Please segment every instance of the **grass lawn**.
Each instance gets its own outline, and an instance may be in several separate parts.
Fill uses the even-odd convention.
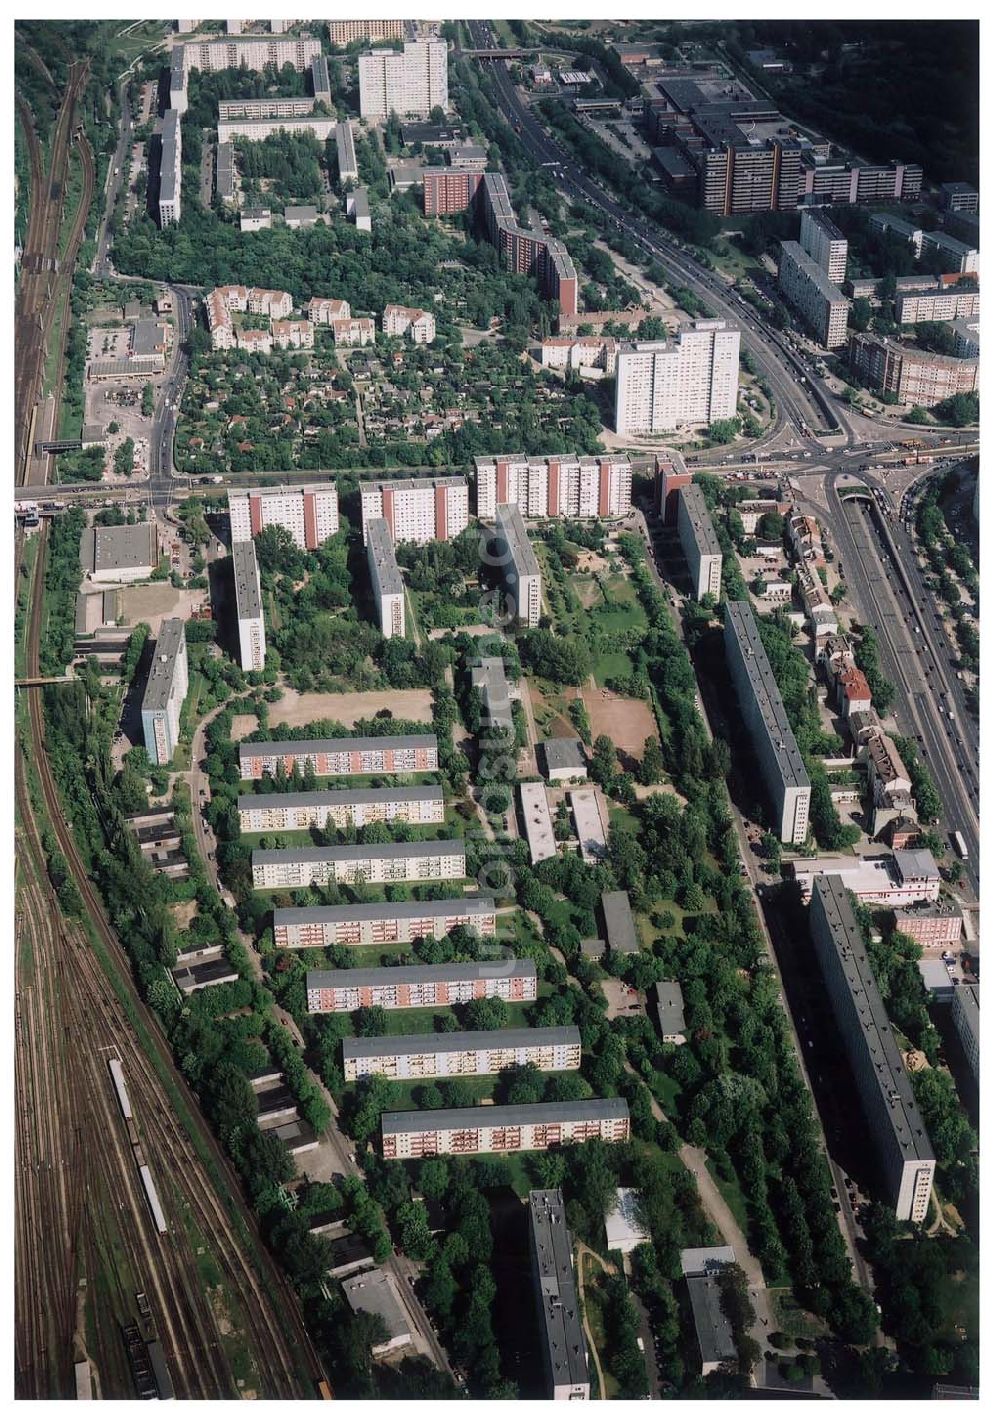
[[[649,947],[658,936],[672,936],[681,935],[683,928],[683,911],[674,902],[665,899],[654,902],[649,915],[636,914],[639,937],[643,944]],[[669,917],[669,923],[664,925],[654,925],[651,915],[665,915]]]
[[[606,1398],[610,1400],[618,1396],[619,1384],[608,1370],[609,1355],[607,1351],[607,1341],[603,1323],[603,1311],[599,1291],[600,1280],[605,1273],[593,1256],[585,1254],[583,1263],[584,1304],[590,1331],[597,1353],[596,1357],[604,1377]]]
[[[620,677],[626,677],[632,674],[634,667],[632,661],[628,655],[621,651],[608,651],[597,656],[594,661],[593,672],[597,685],[602,688],[607,685],[610,679]]]
[[[640,820],[625,809],[620,807],[613,806],[610,810],[610,825],[616,825],[635,835],[640,829]]]
[[[773,1300],[773,1311],[782,1331],[792,1339],[805,1338],[816,1338],[828,1334],[828,1326],[816,1316],[805,1310],[796,1302],[790,1289],[783,1287],[769,1287],[769,1293]]]
[[[677,1117],[676,1099],[681,1091],[680,1087],[673,1079],[658,1071],[654,1071],[651,1089],[660,1105],[669,1117]]]
[[[707,1161],[707,1168],[734,1217],[741,1231],[746,1237],[748,1228],[748,1219],[746,1207],[742,1192],[737,1181],[726,1180],[720,1174],[710,1156]]]

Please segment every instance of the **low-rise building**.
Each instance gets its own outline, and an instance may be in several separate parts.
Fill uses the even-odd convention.
[[[179,738],[181,708],[188,689],[188,665],[184,622],[177,617],[162,621],[141,706],[141,716],[145,747],[151,763],[160,766],[171,763]]]
[[[596,789],[588,787],[569,792],[570,802],[581,855],[586,863],[595,864],[607,855],[607,840]]]
[[[424,785],[327,791],[240,795],[237,803],[241,832],[267,832],[300,831],[315,827],[331,826],[341,830],[360,828],[375,822],[404,822],[412,824],[431,824],[444,822],[444,801],[442,787],[434,785]]]
[[[825,349],[838,349],[848,342],[847,324],[850,303],[828,277],[820,265],[808,255],[798,242],[785,241],[781,243],[781,255],[779,271],[779,287]]]
[[[491,539],[494,550],[494,565],[504,590],[503,595],[508,616],[528,627],[538,627],[541,614],[541,574],[537,559],[529,540],[522,516],[516,505],[505,503],[497,507],[495,530]]]
[[[684,1014],[684,1002],[681,987],[678,981],[661,981],[656,984],[655,991],[657,1020],[662,1041],[672,1043],[679,1046],[686,1042],[686,1024]]]
[[[470,896],[442,900],[358,903],[343,906],[278,908],[273,912],[273,929],[276,948],[281,950],[323,948],[330,946],[410,946],[416,939],[439,939],[460,927],[470,930],[481,937],[492,936],[496,930],[496,908],[493,898]]]
[[[386,1337],[371,1345],[372,1357],[380,1358],[410,1346],[414,1343],[408,1316],[397,1289],[395,1279],[382,1268],[345,1279],[341,1284],[346,1300],[354,1313],[373,1316],[380,1320],[384,1328]]]
[[[815,882],[827,876],[836,876],[861,902],[887,906],[904,906],[922,902],[933,902],[938,899],[940,888],[940,873],[931,853],[925,849],[898,850],[878,857],[861,858],[851,856],[799,859],[792,862],[792,872],[805,900],[813,893]]]
[[[947,906],[918,910],[896,910],[893,915],[894,929],[906,935],[920,945],[923,950],[949,949],[960,944],[962,933],[962,916],[960,912]]]
[[[688,1292],[701,1359],[701,1373],[703,1377],[737,1361],[737,1352],[733,1327],[722,1306],[719,1273],[736,1262],[735,1253],[731,1246],[681,1250],[681,1267]]]
[[[404,586],[396,559],[388,524],[384,518],[378,517],[366,522],[367,544],[367,556],[373,596],[382,635],[387,638],[406,636],[405,597]]]
[[[233,542],[232,555],[241,670],[246,672],[263,670],[265,664],[266,652],[265,628],[258,563],[253,540]]]
[[[482,726],[488,729],[502,729],[511,735],[515,732],[512,704],[514,699],[519,697],[519,691],[514,688],[507,679],[505,663],[498,655],[471,662],[469,667],[472,686],[479,692],[483,711]]]
[[[243,208],[240,214],[240,233],[272,229],[272,214],[269,208],[259,207]],[[232,145],[223,145],[229,147]]]
[[[979,1078],[979,989],[978,985],[961,984],[956,987],[952,1003],[952,1017],[961,1044],[970,1068],[977,1082]]]
[[[580,1068],[581,1040],[576,1026],[549,1028],[506,1029],[344,1038],[343,1045],[344,1078],[349,1083],[376,1073],[390,1079],[421,1079],[499,1074],[504,1068],[533,1065],[544,1071],[571,1071]]]
[[[605,1218],[606,1248],[609,1252],[618,1251],[624,1256],[630,1254],[639,1246],[650,1242],[651,1237],[644,1213],[640,1191],[633,1188],[616,1188],[615,1198]]]
[[[335,883],[366,883],[370,884],[459,880],[467,875],[463,839],[316,848],[299,846],[287,849],[254,851],[251,860],[254,890],[280,890]]]
[[[451,1154],[498,1153],[548,1149],[554,1146],[580,1144],[594,1137],[610,1143],[629,1140],[630,1131],[627,1101],[619,1097],[551,1103],[395,1112],[381,1114],[382,1152],[387,1161]]]
[[[627,893],[623,891],[602,892],[601,902],[605,925],[605,932],[609,951],[623,955],[637,954],[640,948],[635,929],[634,920]]]
[[[528,783],[519,784],[522,817],[532,865],[556,856],[557,846],[544,783]]]
[[[837,709],[842,718],[848,719],[852,713],[872,708],[871,691],[866,677],[862,671],[855,666],[839,671],[835,677],[835,686]]]
[[[711,517],[701,488],[693,483],[680,487],[678,497],[678,530],[692,583],[694,598],[699,600],[706,595],[717,601],[721,593],[722,553]]]
[[[572,1238],[567,1228],[562,1192],[555,1189],[529,1191],[530,1243],[535,1297],[541,1328],[546,1377],[546,1396],[554,1400],[588,1400],[590,1396],[589,1361],[581,1314],[581,1305],[576,1289]]]
[[[397,478],[361,483],[359,487],[363,540],[367,543],[368,525],[376,517],[385,519],[393,543],[410,542],[425,544],[435,541],[452,541],[469,525],[468,481],[460,476]]]
[[[557,783],[585,779],[587,775],[587,765],[582,742],[579,738],[553,738],[542,741],[541,747],[545,768],[546,777],[550,783]]]
[[[370,1007],[398,1010],[452,1006],[476,999],[497,998],[510,1002],[531,1002],[537,998],[537,969],[533,960],[503,958],[495,960],[458,962],[438,965],[412,965],[392,967],[310,971],[306,975],[307,1008],[310,1013],[344,1013]]]
[[[109,526],[95,526],[85,529],[81,539],[81,565],[87,579],[98,584],[127,584],[148,579],[159,564],[159,542],[155,522],[141,522],[133,525]]]
[[[345,195],[345,214],[353,219],[355,227],[358,231],[372,232],[372,221],[369,196],[366,187],[359,187]]]
[[[300,228],[316,225],[320,218],[318,209],[312,205],[295,205],[284,208],[284,222],[289,229],[296,230]]]
[[[290,775],[296,766],[303,772],[308,764],[318,777],[366,774],[394,774],[436,771],[438,767],[438,741],[434,734],[394,735],[316,740],[243,741],[239,746],[240,773],[243,780],[258,780],[266,773],[273,775],[280,770]]]
[[[338,164],[338,175],[341,182],[350,181],[356,182],[360,176],[357,161],[352,127],[350,121],[345,120],[338,123],[335,130],[335,135]]]
[[[543,338],[540,345],[540,361],[543,368],[568,369],[579,371],[592,371],[605,375],[614,375],[618,346],[618,341],[612,338],[597,336],[567,336]]]

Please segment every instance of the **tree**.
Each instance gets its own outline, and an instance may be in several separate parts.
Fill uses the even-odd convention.
[[[617,751],[613,742],[607,734],[601,734],[596,739],[593,746],[591,765],[591,775],[602,787],[610,782],[618,772],[618,764]]]
[[[509,1010],[505,1001],[495,996],[471,1000],[465,1008],[465,1023],[470,1030],[496,1030],[505,1028],[509,1019]]]
[[[498,1078],[497,1087],[497,1097],[506,1104],[519,1105],[540,1102],[544,1093],[545,1081],[536,1064],[513,1064],[502,1070]]]
[[[651,735],[645,740],[642,758],[637,776],[640,782],[646,785],[650,785],[660,781],[664,774],[664,764],[662,751],[658,737]]]
[[[849,318],[849,323],[851,327],[859,331],[865,331],[870,327],[872,316],[872,306],[870,300],[865,297],[858,297],[853,300]]]
[[[411,1201],[404,1204],[397,1214],[402,1248],[407,1255],[416,1260],[423,1261],[428,1259],[433,1249],[433,1239],[430,1229],[428,1213],[425,1205],[418,1201]]]
[[[382,1005],[363,1007],[357,1011],[356,1020],[358,1034],[362,1037],[378,1037],[387,1033],[389,1024],[388,1012]]]

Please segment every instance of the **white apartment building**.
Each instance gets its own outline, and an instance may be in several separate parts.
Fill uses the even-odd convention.
[[[679,332],[676,341],[642,341],[620,346],[616,369],[616,432],[628,434],[654,434],[675,429],[681,425],[710,423],[736,416],[739,385],[740,332],[720,320],[703,320]]]
[[[629,1140],[630,1122],[626,1100],[619,1098],[591,1098],[574,1102],[406,1111],[381,1115],[383,1157],[388,1160],[452,1154],[498,1153],[531,1150],[547,1150],[553,1146],[580,1144],[594,1137],[610,1143]]]
[[[395,479],[359,484],[363,538],[367,545],[369,522],[380,518],[385,520],[393,543],[410,542],[425,544],[434,541],[451,541],[469,525],[469,500],[467,479],[460,476],[431,478]]]
[[[408,335],[415,344],[428,344],[434,341],[436,330],[435,318],[431,312],[399,305],[390,304],[385,307],[382,323],[383,334],[396,337]]]
[[[497,1074],[507,1067],[533,1064],[543,1071],[570,1071],[580,1068],[581,1042],[578,1027],[566,1027],[489,1030],[449,1033],[347,1038],[343,1040],[344,1075],[347,1083],[375,1073],[391,1079],[420,1079]]]
[[[496,932],[496,907],[492,897],[460,897],[441,900],[361,903],[330,907],[313,906],[276,909],[273,914],[273,928],[276,947],[280,949],[310,949],[338,945],[342,946],[397,945],[408,947],[416,940],[442,937],[462,926],[482,937],[491,936]]]
[[[402,19],[374,20],[333,20],[328,22],[329,37],[332,44],[338,47],[346,47],[360,40],[377,41],[404,39],[404,23]]]
[[[390,49],[376,49],[360,55],[358,63],[361,117],[383,121],[394,111],[399,117],[428,118],[434,107],[448,108],[447,43],[442,39],[426,38],[404,42],[403,52]]]
[[[826,214],[819,210],[805,209],[801,214],[799,243],[807,255],[811,257],[822,270],[829,281],[838,286],[845,281],[848,250],[848,241]]]
[[[831,281],[823,269],[797,242],[785,240],[782,244],[779,271],[779,288],[798,312],[823,347],[829,349],[838,349],[848,342],[847,322],[851,303]]]
[[[308,848],[300,846],[281,850],[255,850],[252,855],[253,889],[268,890],[295,889],[312,885],[365,883],[374,884],[459,880],[466,876],[465,848],[461,838],[442,841],[378,844],[329,848]]]
[[[306,307],[307,318],[315,325],[320,324],[330,326],[337,320],[349,320],[351,315],[350,305],[346,300],[331,298],[312,297]]]
[[[962,289],[932,290],[896,293],[895,318],[897,323],[906,325],[934,321],[952,321],[958,319],[978,318],[980,311],[980,296],[978,290]]]
[[[245,671],[258,671],[264,668],[266,653],[265,630],[257,556],[253,540],[234,541],[232,550],[240,653],[240,668]]]
[[[529,847],[531,865],[536,865],[540,862],[556,856],[558,852],[545,784],[538,782],[526,782],[519,785],[522,818]]]
[[[271,489],[227,490],[232,542],[249,541],[267,526],[283,526],[290,532],[300,550],[315,550],[339,530],[338,495],[336,485],[329,483]]]
[[[287,292],[238,286],[226,286],[213,289],[205,298],[206,316],[213,349],[220,350],[232,349],[239,343],[232,319],[233,311],[246,312],[278,319],[289,316],[293,308],[292,296]],[[258,336],[270,342],[270,335],[265,331],[246,330],[239,332],[241,336]]]
[[[529,458],[522,453],[475,458],[477,514],[483,520],[494,520],[499,504],[514,504],[524,519],[560,517],[577,519],[624,516],[631,508],[632,478],[631,460],[627,456],[613,453],[603,456],[557,455]]]
[[[319,39],[308,37],[284,37],[276,33],[270,35],[217,38],[202,37],[175,44],[171,53],[170,80],[170,104],[181,112],[187,110],[187,76],[193,68],[205,72],[217,72],[230,68],[260,71],[271,64],[279,70],[289,62],[299,73],[311,69],[313,60],[321,56],[322,48]]]
[[[314,348],[314,325],[307,319],[299,320],[273,320],[271,326],[271,334],[273,343],[277,348],[308,349]]]
[[[335,130],[335,134],[338,163],[338,175],[341,182],[358,180],[359,174],[352,127],[349,121],[345,120],[338,123]]]
[[[441,786],[427,785],[371,789],[354,788],[334,791],[239,795],[238,806],[241,832],[302,831],[312,827],[361,828],[373,822],[403,822],[422,825],[444,822],[444,801]]]
[[[280,132],[285,132],[297,135],[312,135],[319,143],[324,143],[335,134],[339,125],[336,117],[307,115],[303,116],[233,118],[227,119],[220,118],[217,125],[217,142],[221,144],[242,139],[249,142],[260,142]]]
[[[404,585],[396,560],[392,539],[386,519],[379,517],[371,520],[366,526],[367,554],[373,596],[383,637],[406,637]]]
[[[694,597],[699,600],[707,594],[717,601],[721,595],[722,553],[702,489],[693,483],[680,487],[678,495],[678,530],[692,582]]]
[[[374,319],[353,317],[342,319],[332,319],[328,322],[334,336],[335,347],[362,347],[375,343],[376,329]]]
[[[518,508],[511,504],[501,504],[496,510],[496,531],[493,541],[502,591],[506,599],[506,614],[514,616],[523,625],[534,628],[539,624],[542,606],[540,569]]]
[[[297,765],[302,772],[308,764],[319,777],[432,772],[438,769],[438,744],[435,734],[421,734],[326,739],[322,740],[289,739],[270,742],[247,740],[239,744],[240,771],[242,780],[259,780],[266,773],[274,775],[279,769],[289,775]]]
[[[597,336],[577,336],[573,337],[554,337],[543,339],[540,345],[541,365],[545,368],[599,371],[609,375],[615,372],[618,344],[616,339]]]
[[[178,618],[163,620],[157,641],[141,707],[141,715],[145,746],[151,763],[161,766],[171,763],[178,742],[181,708],[188,689],[188,666],[184,622]]]
[[[164,228],[181,220],[181,209],[182,143],[181,139],[180,112],[171,106],[164,115],[161,140],[160,186],[158,201],[160,226]]]
[[[979,985],[959,984],[955,989],[952,1005],[952,1018],[971,1071],[978,1083],[979,1075]]]

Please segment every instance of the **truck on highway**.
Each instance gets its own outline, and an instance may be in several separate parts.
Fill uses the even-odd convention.
[[[963,835],[957,831],[952,834],[952,839],[956,853],[961,861],[967,861],[969,854]]]

